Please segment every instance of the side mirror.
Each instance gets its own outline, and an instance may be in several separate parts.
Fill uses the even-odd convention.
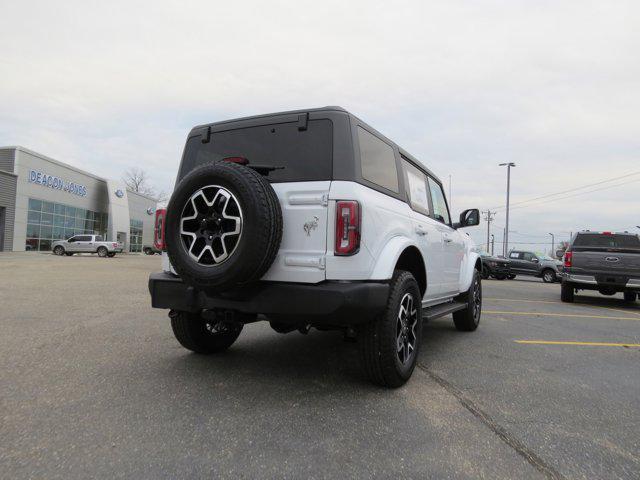
[[[459,222],[454,224],[454,228],[461,228],[466,227],[475,226],[479,225],[480,221],[480,214],[478,209],[467,209],[461,213],[459,218]]]

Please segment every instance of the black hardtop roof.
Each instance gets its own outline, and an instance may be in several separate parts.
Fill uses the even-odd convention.
[[[271,117],[290,115],[298,115],[308,113],[332,112],[345,114],[355,119],[369,130],[389,143],[396,146],[402,155],[426,171],[435,180],[442,185],[440,179],[422,162],[397,144],[397,143],[390,139],[357,116],[344,108],[339,106],[326,106],[314,108],[294,110],[270,113],[230,119],[206,124],[198,125],[192,128],[192,131],[208,127],[214,127],[241,122],[264,119]]]

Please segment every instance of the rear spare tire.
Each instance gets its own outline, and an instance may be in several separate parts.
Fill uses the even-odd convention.
[[[250,168],[231,162],[213,162],[196,168],[183,178],[177,186],[167,208],[165,234],[168,256],[175,270],[187,284],[209,291],[221,291],[260,279],[272,264],[278,251],[282,236],[282,216],[279,201],[272,187],[266,179]]]

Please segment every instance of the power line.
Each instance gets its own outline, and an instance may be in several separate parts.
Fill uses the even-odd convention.
[[[554,193],[547,194],[529,199],[516,202],[511,204],[511,206],[521,205],[543,199],[577,191],[590,187],[595,186],[636,175],[640,175],[640,171],[636,171],[621,176],[615,177],[590,184],[586,184],[581,186],[566,190]],[[502,209],[507,208],[504,206],[496,206],[495,209]],[[606,187],[604,188],[611,188],[616,187],[614,186]],[[579,194],[585,193],[589,193],[587,192],[582,192]],[[638,181],[637,179],[632,181]]]
[[[596,192],[618,187],[633,183],[640,182],[640,179],[636,179],[631,181],[623,182],[618,184],[610,185],[596,189],[589,190],[562,197],[544,200],[531,204],[521,205],[513,207],[511,208],[515,209],[528,208],[528,207],[541,205],[547,203],[554,202],[582,195]]]

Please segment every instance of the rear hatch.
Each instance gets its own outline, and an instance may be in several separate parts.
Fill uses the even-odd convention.
[[[640,278],[640,240],[637,235],[627,234],[591,233],[582,233],[577,235],[571,247],[572,255],[572,268],[582,270],[586,273],[599,274],[604,275],[609,274]]]
[[[325,258],[327,243],[328,196],[332,178],[333,134],[332,121],[325,119],[309,120],[303,129],[298,122],[276,122],[265,119],[263,124],[248,126],[240,121],[211,126],[209,142],[203,143],[203,133],[198,129],[194,130],[187,142],[179,174],[178,180],[200,164],[218,161],[239,161],[259,169],[272,185],[279,199],[283,216],[283,234],[279,252],[272,266],[262,279],[268,280],[316,283],[325,279]]]

